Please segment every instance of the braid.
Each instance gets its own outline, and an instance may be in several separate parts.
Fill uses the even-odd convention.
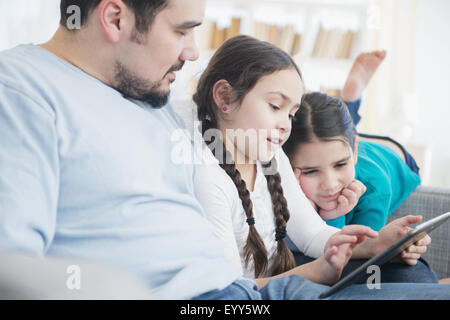
[[[284,238],[286,234],[286,224],[290,217],[287,205],[287,202],[283,194],[283,190],[281,184],[281,179],[280,175],[277,171],[276,173],[266,174],[265,175],[267,182],[269,192],[271,195],[276,226],[276,231],[275,236],[277,243],[277,248],[276,255],[274,259],[274,263],[269,274],[274,275],[282,273],[295,267],[295,261],[292,253],[285,243]],[[276,160],[274,157],[271,162],[275,162],[275,168],[276,166]]]
[[[243,179],[234,164],[220,164],[220,165],[230,177],[233,181],[236,187],[244,209],[249,227],[249,231],[246,244],[244,247],[244,258],[246,267],[252,257],[254,262],[255,276],[256,278],[263,274],[267,271],[268,263],[268,252],[261,237],[255,227],[253,217],[253,205],[250,198],[250,194]]]
[[[239,197],[242,203],[249,227],[249,231],[246,243],[244,247],[244,259],[246,267],[253,257],[255,273],[255,279],[267,271],[268,263],[268,253],[263,241],[256,229],[254,225],[253,208],[253,204],[251,200],[250,195],[245,182],[241,177],[241,175],[234,162],[228,163],[225,159],[232,159],[224,144],[223,146],[224,152],[218,152],[214,149],[210,149],[214,155],[219,161],[219,165],[227,174],[231,178],[237,189]],[[208,129],[214,128],[214,124],[208,119],[202,119],[202,134],[203,136]]]
[[[228,163],[225,159],[232,159],[229,153],[223,144],[223,152],[216,152],[217,150],[211,149],[214,155],[219,161],[220,166],[232,180],[236,187],[246,215],[249,226],[249,231],[246,244],[244,247],[244,259],[246,267],[253,257],[255,273],[255,278],[266,273],[268,266],[268,252],[261,237],[254,226],[253,205],[245,182],[241,177],[241,175],[234,162]],[[295,261],[292,253],[283,240],[286,234],[286,224],[290,216],[287,206],[287,202],[283,194],[281,183],[281,178],[276,168],[276,160],[274,157],[271,162],[263,166],[263,171],[266,178],[269,192],[271,196],[276,225],[276,230],[277,250],[274,259],[274,264],[270,271],[270,275],[276,275],[291,269],[295,266]],[[215,127],[213,123],[208,119],[204,118],[202,121],[202,136],[207,130]],[[212,144],[207,145],[212,147]]]

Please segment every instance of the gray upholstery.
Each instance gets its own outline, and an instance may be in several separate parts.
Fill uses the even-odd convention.
[[[390,216],[389,221],[407,215],[423,215],[423,222],[441,214],[450,211],[450,189],[424,186],[419,186],[407,199],[399,208],[399,209]],[[435,271],[440,279],[450,277],[450,223],[448,222],[434,230],[430,235],[432,242],[427,251],[423,256],[429,263]]]
[[[89,300],[93,299],[100,300],[151,299],[150,291],[145,287],[143,282],[132,276],[121,271],[102,265],[84,261],[49,257],[43,258],[32,257],[25,254],[0,251],[0,299],[14,300],[18,299],[23,300]],[[71,266],[79,267],[77,272],[80,281],[75,284],[71,280],[75,273]]]

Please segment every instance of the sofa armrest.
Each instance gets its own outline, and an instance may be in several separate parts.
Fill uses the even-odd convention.
[[[0,251],[0,300],[93,300],[126,300],[131,299],[146,300],[152,298],[150,292],[144,285],[142,280],[120,270],[111,268],[108,266],[80,260],[79,259],[41,258],[16,252]],[[79,281],[74,287],[71,278],[75,273],[71,270],[71,266],[79,267]]]
[[[439,215],[450,211],[450,188],[444,188],[424,186],[419,186],[395,212],[389,217],[388,222],[407,215],[423,215],[423,222]],[[434,230],[430,235],[432,242],[428,247],[427,251],[423,256],[429,263],[435,271],[440,279],[450,277],[450,223],[447,223]]]

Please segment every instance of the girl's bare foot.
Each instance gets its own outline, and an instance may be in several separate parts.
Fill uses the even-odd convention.
[[[354,63],[348,76],[341,95],[342,99],[349,102],[354,101],[361,97],[362,92],[365,88],[375,72],[381,63],[384,59],[386,55],[386,51],[376,51],[365,53],[361,53],[356,59]]]
[[[439,284],[450,284],[450,278],[443,278],[445,279],[440,279],[439,282]]]

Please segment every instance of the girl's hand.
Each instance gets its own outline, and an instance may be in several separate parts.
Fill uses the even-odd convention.
[[[379,231],[379,236],[375,241],[375,248],[374,255],[378,254],[394,243],[396,241],[408,233],[411,229],[409,225],[418,223],[422,220],[422,216],[414,216],[410,215],[395,220],[388,224]],[[431,242],[431,238],[427,235],[406,249],[398,256],[393,260],[403,262],[409,265],[416,265],[418,259],[422,256],[420,255],[427,251],[427,247]]]
[[[325,247],[325,252],[323,258],[327,262],[323,264],[322,275],[324,285],[325,284],[332,284],[339,280],[343,269],[352,255],[353,249],[355,246],[364,241],[366,237],[373,238],[377,237],[379,234],[368,227],[360,225],[347,225],[338,232],[329,238]]]
[[[340,195],[337,200],[337,205],[335,209],[329,210],[319,209],[319,213],[323,220],[331,220],[337,218],[346,214],[350,212],[355,207],[358,202],[360,197],[366,192],[367,188],[363,183],[358,180],[354,179],[350,184],[350,185],[343,189]]]

